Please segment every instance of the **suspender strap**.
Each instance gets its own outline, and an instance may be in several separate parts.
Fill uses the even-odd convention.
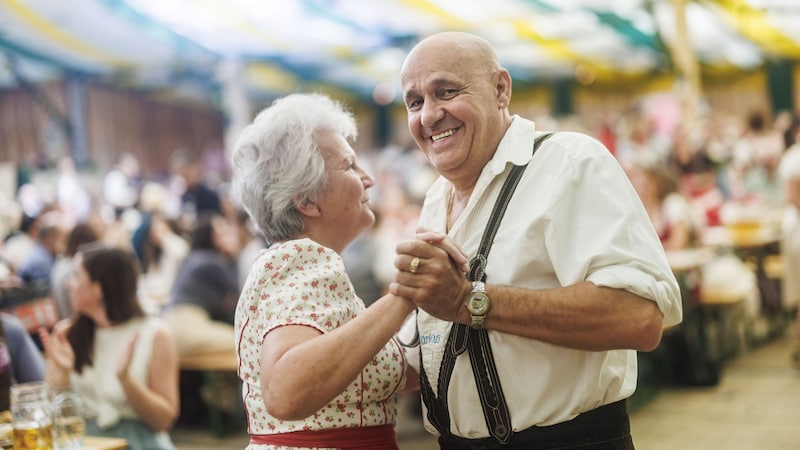
[[[422,397],[428,412],[428,420],[443,435],[451,435],[449,413],[447,403],[447,392],[457,356],[468,349],[485,420],[491,437],[502,444],[508,442],[512,434],[511,419],[500,382],[489,339],[487,329],[474,329],[464,324],[452,324],[447,340],[438,378],[437,393],[434,393],[421,360],[421,387]],[[485,272],[489,251],[511,197],[527,165],[513,167],[502,187],[479,246],[478,254],[470,260],[470,270],[467,277],[470,281],[486,280]],[[549,133],[536,137],[531,154],[535,154],[541,143],[553,134]]]
[[[428,421],[442,434],[450,434],[450,425],[449,410],[447,402],[449,383],[454,369],[456,357],[466,350],[467,341],[466,334],[470,332],[471,327],[451,327],[440,368],[436,395],[433,390],[423,366],[422,355],[420,350],[420,363],[421,391],[423,400],[426,406]]]
[[[482,328],[477,330],[473,329],[466,325],[458,324],[459,327],[471,329],[468,349],[473,372],[484,416],[490,436],[500,443],[504,444],[508,442],[513,433],[510,414],[501,385],[489,339],[487,330]]]
[[[478,253],[469,261],[470,271],[467,278],[472,281],[485,281],[485,270],[487,263],[488,254],[498,229],[512,196],[527,165],[519,166],[514,165],[511,170],[499,193],[498,198],[494,206],[480,243]],[[536,139],[534,145],[533,154],[537,149],[539,144],[551,135],[548,134]]]

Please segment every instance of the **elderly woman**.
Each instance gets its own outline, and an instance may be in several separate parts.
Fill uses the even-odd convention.
[[[303,448],[398,448],[394,428],[396,411],[395,396],[400,391],[417,387],[417,376],[406,362],[403,350],[394,336],[415,306],[407,300],[387,294],[367,307],[356,295],[341,258],[342,251],[375,222],[367,191],[373,184],[373,179],[359,164],[350,142],[357,135],[354,119],[344,108],[325,96],[296,94],[278,100],[241,133],[232,157],[235,182],[245,208],[270,245],[254,263],[241,294],[235,316],[236,346],[251,439],[249,449]],[[465,265],[465,257],[451,248],[455,263]]]

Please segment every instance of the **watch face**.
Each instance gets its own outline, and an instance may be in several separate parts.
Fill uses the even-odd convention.
[[[470,296],[466,306],[469,312],[474,315],[483,315],[487,313],[489,309],[490,305],[490,299],[485,293],[481,292],[473,292]]]

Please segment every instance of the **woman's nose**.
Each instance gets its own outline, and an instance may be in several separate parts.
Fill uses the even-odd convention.
[[[367,172],[362,170],[363,174],[362,175],[362,182],[365,188],[368,188],[374,185],[374,178]]]

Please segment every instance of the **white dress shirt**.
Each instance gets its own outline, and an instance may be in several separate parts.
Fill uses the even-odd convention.
[[[588,280],[599,286],[622,289],[654,301],[664,315],[664,325],[678,324],[682,317],[680,292],[652,223],[624,172],[613,157],[598,141],[579,133],[559,132],[543,143],[532,160],[531,153],[536,132],[534,122],[515,116],[491,161],[484,167],[466,207],[450,231],[450,235],[472,258],[476,253],[486,224],[511,163],[529,164],[511,200],[488,256],[487,284],[506,285],[538,290],[572,285]],[[635,390],[637,378],[637,356],[634,350],[594,352],[572,349],[491,330],[489,334],[496,363],[515,431],[567,421],[582,412],[629,397]],[[447,394],[452,433],[470,438],[482,438],[488,435],[467,352],[457,358]],[[420,310],[418,320],[423,363],[432,387],[436,391],[443,350],[451,323],[439,320]],[[428,191],[420,217],[420,225],[444,233],[451,184],[441,177]],[[415,352],[408,357],[412,364],[419,365],[419,355]],[[426,420],[426,427],[433,433],[434,429]]]

